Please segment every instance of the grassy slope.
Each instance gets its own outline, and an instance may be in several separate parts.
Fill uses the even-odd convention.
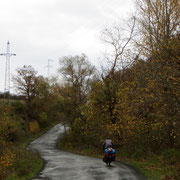
[[[5,171],[6,178],[5,176],[2,180],[26,180],[31,178],[35,176],[43,166],[44,163],[40,156],[38,152],[34,152],[28,151],[27,152],[26,147],[29,143],[37,138],[43,134],[48,130],[58,123],[59,122],[51,122],[46,128],[40,129],[40,131],[33,134],[29,132],[25,131],[24,127],[26,126],[25,123],[26,122],[25,105],[23,101],[19,100],[11,100],[11,101],[0,99],[0,103],[1,107],[10,109],[8,116],[10,118],[14,121],[15,129],[15,134],[13,134],[14,141],[13,142],[9,149],[14,155],[15,153],[15,159],[12,166],[8,167]]]
[[[35,176],[40,170],[43,166],[44,162],[41,158],[38,152],[35,152],[27,151],[26,148],[29,143],[42,135],[56,124],[58,123],[55,123],[50,125],[49,126],[35,134],[29,134],[25,136],[21,136],[23,137],[15,143],[14,144],[12,148],[12,151],[16,154],[16,158],[15,162],[11,168],[9,170],[9,174],[5,180],[26,180],[31,178]],[[20,129],[22,128],[20,127],[19,127]]]
[[[26,147],[29,143],[42,135],[56,124],[55,122],[54,124],[52,124],[48,127],[44,129],[38,133],[34,135],[33,134],[28,137],[23,137],[14,147],[14,151],[16,152],[17,158],[15,163],[11,169],[9,175],[5,180],[26,180],[36,176],[36,175],[40,170],[43,166],[44,162],[41,158],[38,152],[34,152],[28,151],[27,152]]]

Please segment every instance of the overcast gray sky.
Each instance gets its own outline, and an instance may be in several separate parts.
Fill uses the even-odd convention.
[[[41,74],[47,76],[47,70],[45,67],[49,58],[54,60],[54,62],[50,64],[55,68],[50,71],[52,75],[55,74],[58,66],[58,61],[59,57],[70,55],[79,55],[83,53],[87,55],[93,64],[98,65],[98,58],[103,54],[103,46],[99,38],[100,32],[105,28],[126,18],[133,8],[133,0],[1,0],[0,21],[0,53],[5,53],[6,49],[7,41],[10,41],[11,49],[11,53],[17,53],[16,57],[11,57],[11,74],[15,74],[15,69],[24,65],[31,65]],[[0,56],[0,91],[4,91],[5,58],[6,57]]]

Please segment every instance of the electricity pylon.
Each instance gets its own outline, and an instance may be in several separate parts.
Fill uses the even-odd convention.
[[[10,57],[12,56],[16,56],[16,54],[14,54],[10,53],[10,44],[8,40],[7,45],[7,49],[6,53],[0,54],[1,56],[5,56],[6,58],[5,74],[5,79],[4,92],[4,96],[5,98],[5,94],[8,93],[8,97],[10,100]]]
[[[48,79],[49,78],[50,72],[50,68],[54,68],[51,66],[50,65],[50,61],[54,61],[50,59],[48,59],[48,65],[44,67],[47,67],[48,68],[47,75]]]

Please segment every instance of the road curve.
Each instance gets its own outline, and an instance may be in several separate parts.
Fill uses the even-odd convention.
[[[100,159],[96,158],[92,158],[84,156],[78,155],[63,151],[58,149],[56,145],[57,141],[64,133],[64,129],[62,125],[58,124],[42,136],[29,144],[27,148],[29,150],[36,150],[40,152],[41,156],[44,159],[45,163],[43,170],[32,180],[145,180],[144,176],[138,172],[133,168],[121,163],[113,162],[111,167],[106,166],[104,162]]]

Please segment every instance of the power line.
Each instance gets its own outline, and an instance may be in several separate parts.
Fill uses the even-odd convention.
[[[5,98],[5,94],[8,93],[8,97],[10,100],[10,57],[12,56],[16,56],[16,54],[14,54],[10,53],[10,44],[8,40],[7,44],[7,48],[6,53],[4,53],[0,54],[1,56],[5,56],[6,58],[5,74],[5,78],[4,91],[4,96]]]

